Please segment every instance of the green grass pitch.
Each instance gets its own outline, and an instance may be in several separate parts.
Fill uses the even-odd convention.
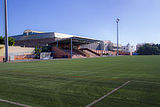
[[[131,81],[130,83],[117,91],[96,104],[92,107],[152,107],[160,107],[160,56],[132,56],[134,57],[126,56],[121,56],[119,57],[91,58],[87,59],[60,60],[44,61],[29,62],[9,63],[0,63],[0,99],[12,101],[28,105],[35,107],[84,107],[88,104],[101,97],[114,89],[118,87],[127,81]],[[0,102],[0,107],[18,107],[16,106],[12,105]]]

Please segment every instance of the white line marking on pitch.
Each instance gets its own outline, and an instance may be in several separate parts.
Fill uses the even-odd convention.
[[[141,81],[133,80],[133,82],[137,82],[146,83],[150,83],[160,85],[160,83],[158,82],[145,81]]]
[[[2,102],[15,105],[23,107],[33,107],[28,105],[27,105],[14,102],[6,100],[0,99],[0,102]]]
[[[116,88],[110,92],[98,99],[87,105],[86,107],[90,107],[98,102],[102,100],[106,97],[110,95],[119,89],[123,87],[129,83],[131,81],[128,81],[126,82],[120,86]]]

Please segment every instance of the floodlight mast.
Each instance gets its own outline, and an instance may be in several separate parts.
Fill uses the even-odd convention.
[[[4,8],[5,12],[5,62],[8,62],[8,23],[7,18],[8,20],[7,15],[7,0],[4,0],[4,6],[5,10]]]
[[[117,56],[119,56],[119,23],[120,19],[118,17],[116,21],[117,25]]]

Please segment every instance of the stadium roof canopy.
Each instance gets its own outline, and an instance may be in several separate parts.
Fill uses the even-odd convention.
[[[100,43],[103,41],[99,40],[88,38],[78,36],[74,36],[72,37],[66,38],[58,40],[53,42],[52,44],[58,44],[56,43],[61,44],[70,44],[71,43],[71,39],[72,39],[72,43],[75,45],[89,44],[92,43]]]
[[[57,40],[59,44],[62,43],[68,44],[71,43],[71,39],[72,37],[72,42],[74,45],[78,44],[76,45],[84,44],[88,44],[98,42],[102,42],[102,41],[91,38],[84,37],[73,35],[66,34],[62,33],[50,32],[42,32],[29,30],[25,30],[23,34],[22,35],[12,36],[12,37],[16,39],[14,40],[27,40],[40,39],[51,38],[55,38],[55,42],[54,40],[53,43],[57,43]]]

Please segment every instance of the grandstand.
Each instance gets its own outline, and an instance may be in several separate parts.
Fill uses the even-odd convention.
[[[80,47],[80,46],[93,43],[98,43],[102,41],[86,38],[85,38],[77,36],[73,36],[73,37],[62,39],[56,41],[50,44],[53,48],[52,47],[52,51],[55,51],[56,52],[54,56],[55,57],[67,57],[67,58],[72,56],[74,58],[90,57],[93,57],[100,56],[99,54],[95,52],[88,48],[86,49],[88,50],[81,48]]]
[[[29,30],[25,30],[23,34],[21,35],[13,36],[11,37],[15,38],[15,44],[16,46],[27,47],[36,47],[51,46],[51,50],[50,51],[54,54],[54,58],[81,58],[92,57],[96,57],[100,56],[100,53],[98,53],[94,50],[101,50],[105,49],[101,46],[103,43],[103,41],[94,39],[92,38],[83,37],[79,36],[71,35],[61,33],[51,32],[42,32]],[[88,45],[91,47],[91,45],[93,45],[92,48],[86,48],[87,44]],[[83,46],[85,46],[85,47],[84,49]]]

